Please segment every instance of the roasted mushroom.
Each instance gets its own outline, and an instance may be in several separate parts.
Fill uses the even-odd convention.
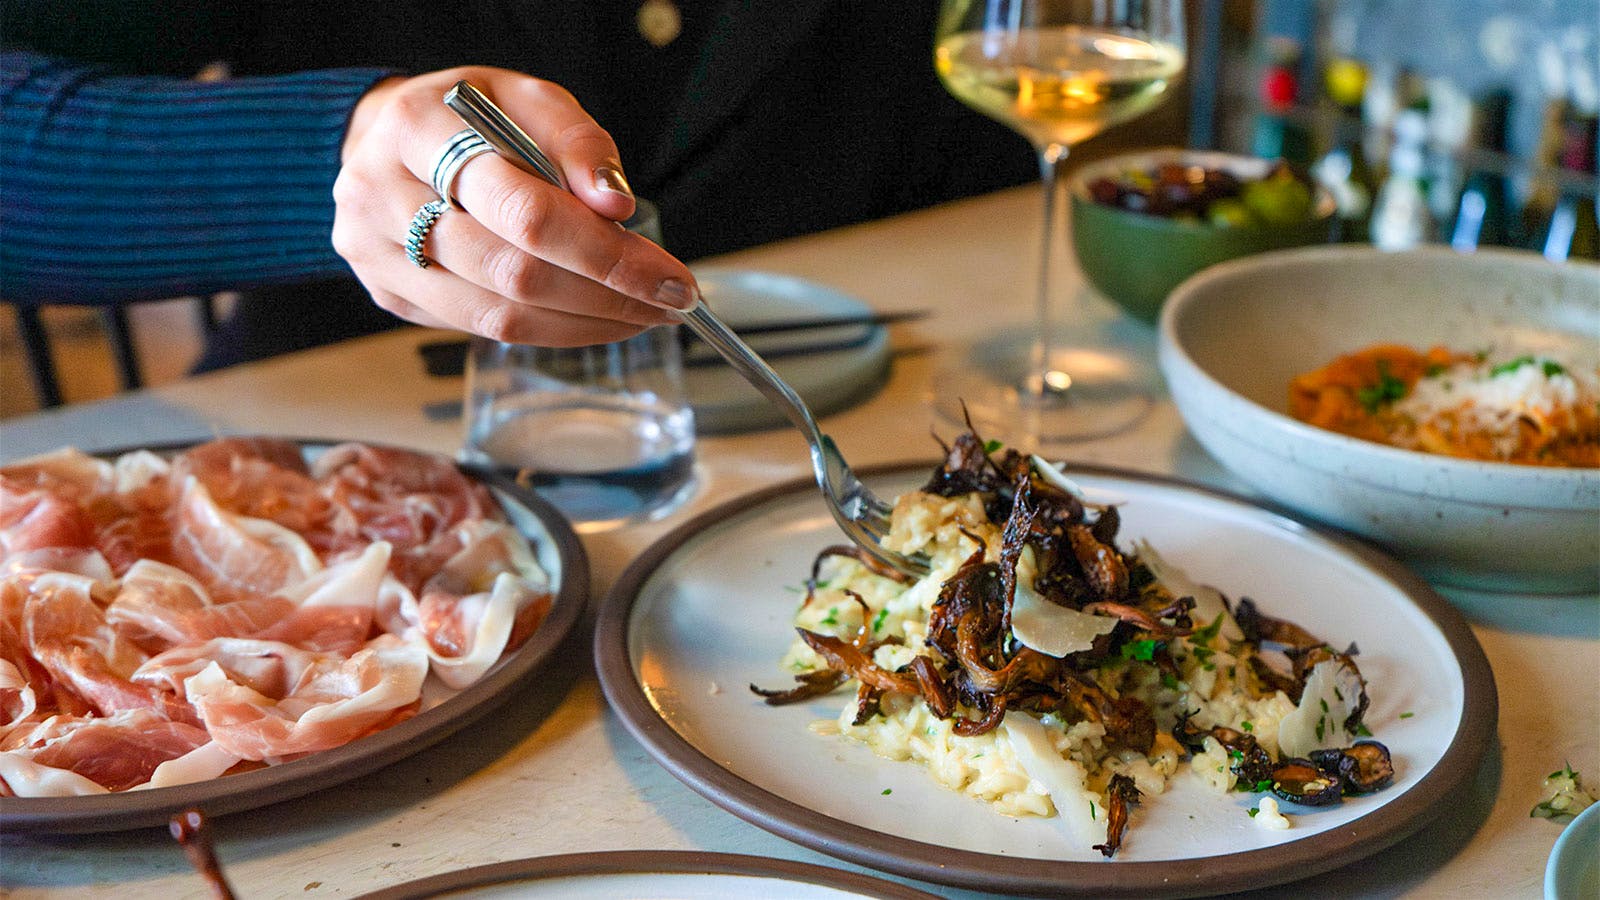
[[[1356,741],[1350,748],[1316,750],[1309,755],[1310,761],[1324,774],[1340,781],[1345,794],[1364,794],[1379,790],[1391,783],[1394,773],[1391,757],[1386,745],[1373,740]]]
[[[1141,795],[1132,778],[1120,773],[1112,776],[1107,787],[1107,794],[1109,805],[1108,812],[1107,839],[1105,843],[1094,845],[1092,849],[1099,850],[1107,858],[1111,858],[1120,849],[1129,820],[1129,806],[1138,803]]]
[[[1327,775],[1309,760],[1296,758],[1282,762],[1271,771],[1271,792],[1281,799],[1307,806],[1322,806],[1335,803],[1342,797],[1342,783],[1340,777]]]

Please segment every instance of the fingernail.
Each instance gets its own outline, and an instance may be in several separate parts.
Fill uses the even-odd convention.
[[[692,308],[700,299],[699,290],[693,285],[677,278],[670,278],[662,281],[656,290],[656,299],[674,308],[686,310]]]
[[[594,171],[595,185],[597,189],[633,197],[633,192],[621,170],[608,165],[598,167]]]

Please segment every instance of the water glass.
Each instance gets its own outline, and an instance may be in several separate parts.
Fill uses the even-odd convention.
[[[558,508],[580,532],[589,533],[662,517],[677,508],[694,490],[694,419],[684,391],[679,326],[659,326],[632,338],[609,344],[572,348],[546,348],[474,338],[467,360],[466,441],[460,456],[465,463],[493,468],[529,486]],[[640,211],[624,225],[659,242],[659,220],[653,206],[640,200]]]

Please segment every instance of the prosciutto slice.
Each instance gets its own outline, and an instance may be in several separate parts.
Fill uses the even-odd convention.
[[[215,592],[272,594],[282,590],[323,568],[319,557],[299,534],[270,520],[239,515],[220,508],[200,481],[190,478],[179,500],[178,519],[179,530],[172,540],[175,554],[184,569],[194,575]]]
[[[480,520],[461,524],[456,530],[460,549],[427,584],[418,598],[402,594],[397,617],[405,624],[397,632],[417,642],[428,652],[434,674],[448,686],[459,689],[479,679],[510,648],[530,633],[547,612],[551,598],[547,577],[520,536],[504,522]]]
[[[205,730],[194,725],[170,721],[154,711],[138,708],[103,717],[81,717],[53,716],[31,729],[13,731],[0,746],[6,753],[25,757],[37,765],[74,772],[109,791],[120,791],[148,781],[159,765],[181,757],[210,742]],[[12,790],[21,793],[14,784]]]
[[[104,613],[91,597],[95,582],[83,576],[52,572],[34,579],[22,610],[22,638],[28,654],[42,667],[58,703],[69,709],[89,708],[104,716],[134,710],[154,710],[173,721],[194,722],[194,712],[178,697],[131,682],[130,677],[147,656],[107,624]],[[79,702],[62,703],[62,693]]]
[[[149,560],[139,560],[122,579],[120,592],[106,610],[106,622],[119,633],[150,653],[158,653],[175,646],[203,642],[220,637],[249,636],[270,628],[294,610],[296,604],[288,598],[276,596],[251,597],[220,603],[212,603],[208,590],[196,578],[173,566]]]
[[[428,657],[417,647],[387,634],[348,658],[338,654],[320,654],[310,661],[286,696],[263,693],[234,678],[216,661],[183,681],[187,698],[193,703],[212,738],[224,749],[242,759],[275,762],[338,746],[408,718],[418,708]]]
[[[375,541],[386,541],[392,548],[391,571],[410,590],[415,591],[462,547],[454,527],[462,522],[482,520],[495,505],[485,489],[469,479],[446,459],[357,444],[344,444],[330,449],[318,460],[314,470],[335,510],[333,522],[334,537],[329,553],[345,553]]]

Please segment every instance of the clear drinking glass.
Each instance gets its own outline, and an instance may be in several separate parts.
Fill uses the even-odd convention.
[[[1044,189],[1043,222],[1034,329],[1023,337],[976,344],[962,361],[934,375],[935,406],[956,423],[968,416],[988,433],[1008,435],[1008,442],[1036,447],[1116,433],[1137,421],[1152,404],[1140,363],[1087,330],[1082,291],[1058,298],[1051,258],[1057,249],[1056,218],[1062,213],[1066,158],[1071,147],[1111,126],[1136,117],[1157,105],[1185,66],[1182,0],[943,0],[935,41],[935,66],[944,85],[957,99],[1029,138],[1038,152]]]
[[[474,338],[468,355],[466,413],[467,435],[460,456],[468,464],[494,468],[532,488],[558,508],[580,532],[589,533],[662,517],[676,508],[694,492],[694,418],[685,391],[678,326],[659,326],[625,341],[578,348],[546,348]],[[653,206],[641,200],[639,212],[624,225],[659,242],[659,221]]]

